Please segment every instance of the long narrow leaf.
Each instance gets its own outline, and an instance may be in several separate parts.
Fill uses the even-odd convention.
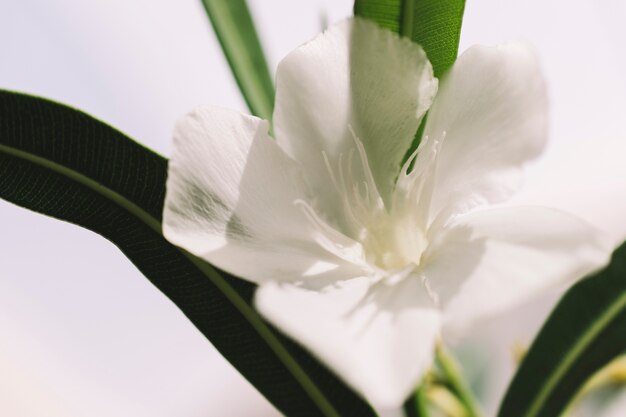
[[[270,120],[272,115],[274,100],[274,88],[270,72],[249,11],[245,0],[202,0],[203,4],[235,78],[251,112],[259,117]]]
[[[465,0],[355,0],[354,7],[354,14],[377,22],[379,25],[409,38],[423,47],[433,67],[435,75],[440,78],[455,60],[457,55],[465,3]]]
[[[559,303],[545,324],[531,347],[507,392],[499,413],[499,417],[550,417],[559,416],[584,383],[598,370],[626,351],[626,243],[614,252],[611,263],[605,269],[571,288]]]
[[[192,322],[236,368],[280,410],[289,416],[335,416],[342,415],[375,416],[370,407],[361,400],[307,353],[264,323],[251,306],[253,285],[219,271],[167,242],[161,235],[161,222],[167,170],[167,160],[139,145],[109,126],[71,108],[42,99],[19,94],[0,91],[0,197],[26,208],[79,225],[98,233],[113,242],[157,288],[173,301]]]
[[[380,26],[396,33],[400,33],[402,18],[402,6],[403,0],[355,0],[354,5],[354,15],[362,17],[376,22]]]
[[[403,35],[409,37],[415,42],[419,43],[424,49],[433,66],[435,76],[440,77],[454,62],[457,56],[464,10],[465,0],[404,0],[405,8],[404,23],[402,27]]]

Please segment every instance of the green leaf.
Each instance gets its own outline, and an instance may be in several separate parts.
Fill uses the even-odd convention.
[[[382,27],[390,30],[396,33],[400,33],[400,27],[402,20],[402,6],[403,0],[355,0],[354,5],[354,15],[362,17],[376,22]]]
[[[245,0],[201,0],[204,6],[218,39],[242,94],[253,114],[264,119],[271,120],[274,101],[274,88],[270,72],[249,11]]]
[[[406,417],[430,417],[425,391],[424,380],[421,386],[407,399],[403,405],[403,410]]]
[[[457,56],[463,16],[465,4],[465,0],[355,0],[354,7],[354,14],[374,21],[381,26],[409,38],[423,47],[433,67],[435,76],[440,77],[454,62]]]
[[[264,323],[250,305],[255,286],[220,271],[167,242],[161,235],[161,222],[167,170],[167,160],[136,143],[109,126],[71,108],[42,99],[14,93],[0,91],[0,197],[26,208],[76,224],[100,234],[115,244],[157,288],[170,298],[191,321],[232,364],[280,410],[288,416],[375,416],[371,408],[321,365],[294,343]]]
[[[499,412],[499,417],[552,417],[560,415],[579,390],[594,373],[626,351],[626,244],[622,244],[614,253],[610,264],[603,270],[593,276],[578,283],[567,292],[550,316],[535,340],[509,387]]]
[[[463,16],[465,4],[465,0],[354,0],[354,15],[374,21],[380,26],[409,38],[423,47],[433,67],[434,75],[440,78],[454,62],[457,56]],[[419,146],[427,118],[427,113],[417,131],[413,142],[405,154],[402,164],[404,164]]]

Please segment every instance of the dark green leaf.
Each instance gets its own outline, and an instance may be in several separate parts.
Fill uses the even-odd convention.
[[[597,274],[578,283],[568,291],[547,320],[522,363],[509,388],[498,415],[502,417],[550,417],[559,416],[574,396],[592,374],[626,351],[626,243],[614,252],[610,265]]]
[[[354,7],[354,14],[374,21],[382,27],[387,28],[411,39],[423,47],[433,67],[435,76],[439,77],[452,65],[456,58],[458,50],[465,0],[355,0]]]
[[[201,0],[204,6],[235,78],[251,112],[255,115],[270,121],[272,115],[274,100],[274,89],[272,79],[249,11],[245,0]]]
[[[254,286],[242,280],[229,276],[170,244],[162,237],[160,224],[164,198],[167,161],[107,125],[71,108],[42,99],[0,91],[0,197],[26,208],[82,226],[100,234],[115,244],[157,288],[173,301],[192,322],[235,367],[279,409],[288,416],[374,416],[372,409],[303,350],[264,323],[250,305]]]

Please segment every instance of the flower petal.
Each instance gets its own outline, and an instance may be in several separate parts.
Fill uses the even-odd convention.
[[[305,167],[308,180],[324,206],[331,207],[337,199],[329,185],[331,181],[323,153],[327,156],[329,166],[337,170],[340,154],[347,158],[350,152],[355,152],[355,136],[363,143],[370,167],[380,195],[387,202],[403,158],[413,139],[421,118],[430,105],[436,91],[437,81],[432,74],[432,68],[420,46],[364,19],[355,18],[343,21],[289,54],[278,66],[276,104],[273,120],[276,137],[279,145]]]
[[[202,107],[183,118],[177,125],[174,136],[174,149],[169,165],[163,227],[166,238],[173,243],[225,270],[246,279],[259,282],[270,279],[297,280],[307,276],[315,286],[315,278],[321,279],[320,285],[325,285],[324,277],[330,275],[333,281],[338,274],[347,277],[359,276],[361,272],[319,246],[316,242],[305,214],[294,202],[304,197],[305,185],[301,178],[301,167],[283,152],[268,135],[268,123],[259,119],[216,107]]]
[[[414,388],[431,365],[435,341],[439,331],[440,317],[424,290],[419,279],[411,276],[398,283],[393,284],[383,281],[373,284],[370,278],[358,278],[318,291],[311,291],[289,284],[271,283],[263,284],[257,291],[255,300],[257,309],[276,326],[304,346],[339,375],[343,380],[377,407],[392,408],[400,406]]]
[[[456,218],[445,230],[439,232],[425,256],[423,274],[428,278],[431,288],[440,298],[445,314],[446,334],[461,332],[475,321],[514,307],[548,290],[572,283],[606,263],[611,252],[609,246],[590,225],[575,217],[559,211],[537,207],[508,207],[476,211]]]
[[[520,185],[521,165],[541,152],[546,142],[547,126],[547,101],[545,84],[535,57],[524,45],[511,44],[495,47],[474,46],[461,55],[454,65],[441,81],[440,89],[429,113],[424,135],[443,142],[437,159],[430,215],[431,222],[439,213],[447,216],[453,211],[457,213],[466,211],[479,204],[501,202],[508,198]]]

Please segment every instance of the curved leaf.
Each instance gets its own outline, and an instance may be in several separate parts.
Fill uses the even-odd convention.
[[[622,244],[614,253],[610,264],[603,270],[593,276],[578,283],[567,292],[545,323],[509,387],[499,412],[499,417],[553,417],[559,415],[591,376],[618,356],[626,351],[626,244]]]
[[[267,120],[271,120],[274,102],[274,87],[268,66],[249,11],[245,0],[202,0],[205,9],[242,94],[253,114]]]
[[[354,7],[354,14],[377,22],[380,26],[391,30],[409,38],[423,47],[433,67],[435,76],[440,77],[454,62],[457,56],[464,9],[465,0],[355,0]]]
[[[164,197],[167,163],[165,159],[134,142],[116,130],[74,109],[42,99],[19,94],[0,91],[0,197],[19,205],[90,229],[113,242],[157,288],[173,301],[192,322],[235,367],[279,409],[288,416],[333,416],[344,415],[375,416],[371,408],[307,353],[264,323],[250,305],[255,286],[217,270],[166,241],[162,236],[160,223]]]

